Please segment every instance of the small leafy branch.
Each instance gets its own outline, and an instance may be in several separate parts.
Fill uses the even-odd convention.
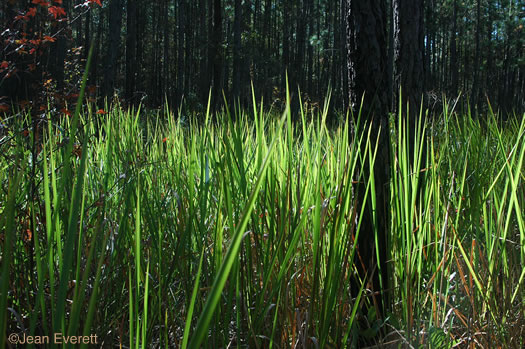
[[[15,9],[11,23],[3,23],[4,28],[0,29],[0,112],[6,112],[11,108],[10,103],[17,102],[20,108],[31,103],[34,109],[44,109],[47,104],[49,97],[53,97],[59,102],[63,102],[69,97],[79,95],[72,92],[65,95],[57,89],[55,78],[46,65],[46,61],[56,53],[58,42],[62,37],[65,41],[71,38],[72,30],[72,24],[97,5],[102,6],[101,0],[85,0],[74,6],[75,10],[81,10],[79,15],[73,18],[63,5],[63,0],[34,0],[24,9]],[[80,59],[75,62],[64,62],[71,71],[80,71]],[[69,52],[75,57],[80,55],[82,48],[76,47]],[[9,84],[18,86],[24,93],[18,93]],[[12,90],[9,96],[2,96],[8,90]]]

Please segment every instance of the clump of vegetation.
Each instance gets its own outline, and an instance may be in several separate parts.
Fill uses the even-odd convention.
[[[333,129],[326,126],[328,107],[321,114],[299,115],[295,123],[288,104],[282,118],[266,114],[254,101],[252,111],[224,111],[199,122],[189,116],[184,124],[169,110],[155,114],[114,106],[97,112],[89,106],[70,117],[47,115],[36,123],[28,111],[8,120],[0,141],[0,212],[2,288],[0,292],[2,343],[6,334],[42,335],[52,333],[98,335],[98,343],[104,346],[145,347],[353,347],[390,344],[439,348],[468,345],[522,347],[525,326],[524,267],[525,263],[524,188],[525,120],[499,124],[493,114],[483,124],[469,116],[446,111],[437,122],[419,126],[415,143],[428,149],[409,156],[405,126],[392,117],[390,133],[390,228],[388,232],[388,280],[382,280],[382,289],[370,288],[371,269],[365,277],[356,273],[361,254],[357,245],[364,203],[354,199],[358,183],[366,185],[366,200],[375,200],[374,183],[359,165],[364,159],[373,165],[377,155],[366,124],[357,123],[352,133],[348,121]],[[390,299],[385,317],[375,299],[379,293]]]

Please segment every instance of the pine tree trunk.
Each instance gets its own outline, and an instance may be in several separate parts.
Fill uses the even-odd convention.
[[[120,38],[122,14],[122,5],[121,0],[111,0],[109,7],[109,36],[107,49],[105,63],[104,86],[103,91],[103,95],[107,97],[112,95],[114,90],[117,70],[117,62],[120,46]]]
[[[458,72],[457,49],[457,34],[456,36],[457,30],[457,0],[454,0],[453,8],[452,27],[451,35],[450,56],[450,60],[451,82],[451,90],[450,88],[451,97],[454,98],[458,95]]]
[[[377,214],[373,215],[371,204],[371,200],[366,200],[367,204],[364,214],[358,243],[359,253],[365,265],[364,269],[357,263],[362,278],[366,274],[372,278],[371,282],[374,293],[386,289],[387,271],[386,265],[387,247],[387,237],[389,217],[388,203],[389,197],[389,187],[388,183],[390,162],[388,142],[388,126],[387,67],[386,6],[383,0],[347,0],[346,15],[347,62],[348,68],[349,100],[350,106],[356,116],[361,104],[361,97],[365,94],[362,117],[371,124],[371,130],[370,139],[373,147],[377,144],[378,148],[374,171],[370,170],[368,161],[362,161],[361,166],[365,172],[364,182],[373,172],[375,176],[376,190],[375,195],[377,206]],[[382,293],[374,298],[379,312],[383,314],[387,306],[386,298]],[[358,209],[365,198],[365,183],[359,186],[357,193]],[[374,241],[377,235],[378,250],[375,249]],[[378,256],[380,261],[377,266]],[[377,226],[378,230],[373,229]]]
[[[136,32],[136,19],[137,15],[136,0],[127,0],[127,22],[126,45],[126,80],[125,97],[127,102],[133,104],[137,101],[134,100],[136,69],[136,43],[137,39]]]
[[[241,27],[242,15],[241,0],[235,0],[234,13],[234,34],[233,69],[233,97],[236,102],[239,97],[240,91],[241,71],[242,67],[241,56]]]

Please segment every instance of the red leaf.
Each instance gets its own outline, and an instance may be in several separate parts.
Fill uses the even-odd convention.
[[[6,112],[10,109],[9,108],[7,104],[0,104],[0,112]]]
[[[167,137],[164,137],[162,141],[164,144],[167,140]]]
[[[56,20],[59,17],[66,16],[66,13],[62,7],[56,6],[50,6],[48,9],[49,14],[53,15]]]
[[[95,3],[99,5],[99,6],[103,6],[102,5],[100,0],[89,0],[89,3]]]
[[[39,5],[43,7],[48,7],[49,5],[49,3],[43,0],[32,0],[31,4]]]
[[[8,67],[9,63],[6,61],[4,61],[0,63],[0,69],[6,69]]]
[[[70,116],[72,115],[70,111],[68,109],[62,108],[60,111],[65,114],[69,116]]]
[[[55,3],[62,4],[63,1],[61,0],[54,0]]]
[[[102,109],[99,109],[96,113],[96,114],[100,114],[104,115],[108,113]]]
[[[26,15],[31,16],[29,17],[34,17],[36,15],[36,11],[37,13],[36,7],[31,7],[28,11]]]
[[[45,35],[47,36],[44,36],[44,41],[55,42],[56,40],[56,38],[49,36]]]

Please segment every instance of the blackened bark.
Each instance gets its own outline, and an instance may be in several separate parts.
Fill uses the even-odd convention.
[[[220,99],[222,91],[221,73],[222,67],[222,9],[221,0],[214,0],[213,17],[213,77],[213,93],[214,97],[212,103],[213,109],[216,109]]]
[[[424,86],[425,76],[424,72],[423,21],[423,0],[393,0],[394,32],[395,47],[394,58],[395,62],[394,85],[395,92],[398,93],[401,86],[403,101],[402,99],[403,107],[409,102],[411,111],[419,111]],[[414,113],[410,120],[414,121],[416,113]],[[400,99],[396,98],[396,102]]]
[[[306,41],[305,42],[306,30],[306,7],[305,0],[303,0],[297,8],[297,13],[296,17],[297,23],[297,39],[296,52],[294,66],[295,66],[293,80],[293,90],[297,85],[303,89],[304,77],[304,69],[303,71],[305,49]]]
[[[355,111],[359,110],[363,93],[366,93],[364,107],[369,117],[373,115],[380,117],[386,114],[388,110],[388,102],[386,88],[387,81],[386,32],[386,25],[385,20],[386,16],[384,2],[379,0],[369,1],[347,0],[347,36],[348,64],[348,76],[350,107]]]
[[[479,87],[480,65],[480,43],[481,21],[481,0],[477,0],[476,11],[476,22],[475,45],[475,50],[474,69],[474,73],[472,89],[472,103],[474,106],[478,106]]]
[[[137,70],[135,80],[135,92],[138,98],[140,96],[141,102],[146,96],[146,89],[147,89],[143,73],[145,64],[144,65],[144,60],[145,40],[139,40],[139,38],[143,38],[146,34],[146,19],[144,15],[139,15],[144,13],[147,10],[143,1],[138,1],[136,4],[137,9],[136,26],[136,35],[137,39],[136,46],[136,52],[135,57]]]
[[[241,27],[242,15],[241,0],[235,0],[234,13],[234,34],[233,71],[233,97],[235,101],[239,98],[241,75],[242,68],[241,53]]]
[[[203,86],[203,90],[201,96],[201,100],[207,100],[208,93],[209,93],[213,83],[213,66],[215,53],[214,52],[214,45],[213,38],[214,34],[213,29],[213,0],[207,0],[207,11],[208,9],[207,18],[207,60],[206,73],[202,76],[204,77],[203,81],[205,81]]]
[[[112,0],[109,5],[109,38],[107,47],[104,79],[103,95],[107,97],[112,95],[115,86],[118,58],[120,46],[122,14],[122,0]]]
[[[426,74],[425,85],[425,90],[428,91],[432,89],[433,85],[431,67],[432,47],[434,40],[433,36],[434,34],[434,26],[430,24],[433,22],[432,18],[433,14],[434,0],[430,0],[428,5],[425,6],[425,70]]]
[[[290,36],[291,38],[290,31],[290,8],[288,0],[283,0],[283,58],[284,70],[282,76],[281,83],[283,92],[286,87],[286,73],[291,74],[290,67]]]
[[[422,96],[424,91],[425,82],[424,61],[424,41],[423,16],[424,0],[411,1],[407,0],[393,0],[394,30],[395,51],[394,54],[394,87],[396,94],[395,102],[396,108],[394,109],[397,113],[400,109],[402,114],[396,116],[407,118],[408,131],[408,152],[410,156],[410,163],[414,163],[414,157],[416,153],[415,143],[416,129],[420,120],[422,125],[424,124],[425,112],[420,113],[420,108],[423,102]],[[426,145],[422,148],[421,159],[426,160]],[[398,96],[401,92],[401,98]]]
[[[160,79],[161,86],[163,91],[163,96],[161,96],[165,99],[160,101],[165,103],[167,98],[170,102],[172,99],[172,93],[171,95],[172,88],[170,83],[171,79],[171,74],[169,54],[170,41],[168,20],[169,14],[168,0],[164,0],[163,7],[163,50],[164,48],[163,57],[163,73]]]
[[[348,89],[348,66],[347,61],[343,60],[340,60],[342,67],[340,70],[341,79],[341,86],[343,110],[346,112],[349,108],[348,98],[349,94]],[[340,7],[341,14],[340,16],[341,20],[339,24],[339,32],[341,33],[346,30],[348,17],[347,15],[348,11],[347,9],[348,1],[346,0],[341,0]],[[347,57],[347,40],[346,35],[340,33],[339,48],[339,57]]]
[[[457,0],[454,0],[453,6],[452,29],[451,33],[450,56],[450,60],[451,82],[451,89],[450,91],[453,98],[457,97],[458,91],[458,73],[457,50],[457,16]]]
[[[176,79],[177,83],[176,102],[178,107],[182,102],[182,98],[184,94],[184,54],[186,26],[186,0],[179,0],[178,15],[178,21],[179,25],[178,30],[176,34],[177,38],[177,75]]]
[[[388,278],[386,265],[389,212],[388,208],[389,192],[388,180],[389,176],[388,117],[386,31],[386,11],[385,0],[347,0],[346,23],[348,77],[349,91],[349,103],[356,116],[361,104],[361,99],[364,93],[363,111],[362,118],[366,119],[371,128],[370,140],[373,148],[377,144],[378,149],[375,165],[372,173],[368,160],[363,160],[361,166],[365,172],[364,183],[358,187],[358,209],[365,199],[366,182],[370,175],[374,172],[377,212],[373,212],[370,199],[366,200],[367,204],[365,209],[358,242],[359,253],[364,266],[356,259],[357,265],[362,277],[368,275],[374,292],[380,292],[385,289]],[[381,293],[374,299],[377,309],[381,314],[385,314],[387,303],[385,294]],[[377,236],[378,250],[374,247],[375,235]]]
[[[307,62],[306,60],[307,67],[306,71],[303,68],[303,77],[306,73],[307,79],[302,83],[306,83],[306,86],[302,86],[303,90],[305,87],[309,97],[313,94],[312,87],[312,79],[315,73],[312,71],[313,65],[313,47],[309,39],[306,43],[307,47]],[[312,18],[312,20],[308,21],[308,38],[311,38],[315,34],[313,26],[313,17],[314,5],[312,0],[307,0],[306,7],[306,16],[303,18]]]
[[[137,20],[136,22],[137,13],[136,0],[127,0],[127,22],[126,45],[126,75],[125,98],[128,103],[135,103],[134,96],[136,81],[136,47],[137,35],[136,30]]]
[[[388,95],[387,93],[388,100],[388,104],[389,108],[394,108],[394,102],[393,98],[394,94],[393,87],[394,62],[394,29],[393,6],[391,2],[388,7],[388,50],[387,73],[387,77]]]

